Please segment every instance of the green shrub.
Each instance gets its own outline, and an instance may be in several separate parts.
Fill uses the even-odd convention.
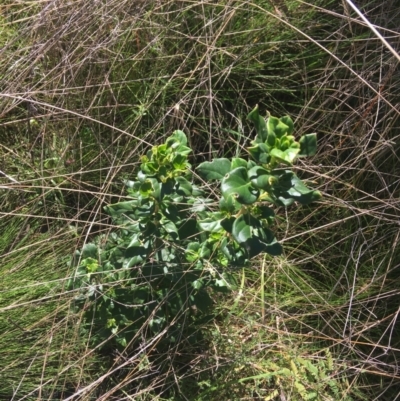
[[[208,288],[223,292],[235,286],[234,268],[246,265],[250,259],[264,252],[277,256],[283,252],[271,229],[274,219],[274,211],[269,205],[288,206],[294,203],[307,204],[321,197],[320,193],[307,187],[290,168],[297,157],[313,155],[316,151],[316,134],[303,135],[297,142],[293,135],[293,121],[287,116],[279,119],[271,116],[266,121],[259,115],[257,106],[247,117],[255,124],[257,135],[248,150],[249,158],[221,158],[200,164],[195,170],[208,186],[201,185],[188,160],[191,150],[187,145],[186,135],[181,131],[175,131],[163,144],[153,147],[141,160],[141,166],[134,181],[126,181],[129,200],[104,207],[119,228],[107,236],[101,236],[77,251],[72,261],[76,266],[75,276],[69,282],[69,287],[79,290],[75,305],[84,311],[86,327],[94,344],[107,344],[107,339],[114,337],[118,345],[124,347],[139,337],[141,327],[148,327],[147,333],[157,335],[170,326],[168,340],[174,342],[185,321],[206,317],[212,303]],[[219,182],[220,192],[208,184],[211,182]]]

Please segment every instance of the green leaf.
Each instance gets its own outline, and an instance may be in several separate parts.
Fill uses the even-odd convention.
[[[201,245],[199,254],[200,258],[207,259],[209,259],[211,252],[210,248],[209,247],[207,242],[206,242]]]
[[[175,240],[176,240],[179,238],[178,229],[174,223],[168,219],[162,218],[160,222],[160,223],[166,232]]]
[[[273,133],[277,136],[275,137],[280,138],[289,131],[290,127],[276,117],[270,116],[267,121],[267,126],[268,134]]]
[[[86,267],[88,273],[93,273],[97,271],[99,267],[99,265],[98,260],[91,257],[88,257],[82,261],[81,265]]]
[[[175,153],[177,153],[181,155],[186,157],[188,155],[193,151],[188,147],[183,145],[179,145],[175,150],[174,148]],[[187,167],[189,166],[188,164]]]
[[[155,205],[154,201],[150,198],[142,198],[137,206],[136,210],[131,214],[127,213],[126,216],[122,216],[121,221],[126,224],[127,220],[131,218],[137,219],[141,221],[144,219],[146,220],[149,216],[153,215],[155,210]],[[134,228],[134,231],[137,231],[137,228]],[[131,220],[130,222],[134,224]],[[141,229],[139,226],[139,230]]]
[[[257,165],[253,160],[248,160],[247,165],[247,169],[249,170]]]
[[[186,170],[187,166],[187,160],[186,156],[180,153],[175,155],[172,161],[172,164],[175,170],[182,170],[180,171]]]
[[[128,268],[135,265],[140,263],[144,260],[146,259],[148,251],[145,247],[138,245],[139,246],[134,246],[127,248],[125,252],[125,256],[124,267]]]
[[[123,180],[124,185],[129,189],[134,189],[135,187],[135,181],[129,180]],[[139,177],[139,173],[144,174],[139,171],[138,175]]]
[[[196,280],[191,283],[192,287],[196,290],[200,290],[204,285],[204,281],[201,279],[197,279],[199,280]]]
[[[264,143],[267,139],[268,133],[267,129],[267,125],[264,118],[259,115],[259,110],[258,105],[248,114],[247,118],[254,123],[257,134],[256,142],[259,142]]]
[[[245,243],[252,238],[253,234],[252,233],[252,228],[249,223],[249,220],[251,220],[247,217],[249,216],[241,215],[233,222],[232,231],[232,235],[236,241],[240,244],[244,244]]]
[[[242,215],[237,218],[233,224],[232,235],[239,244],[245,248],[250,258],[256,256],[262,252],[266,252],[275,256],[282,254],[282,247],[276,240],[272,232],[267,228],[262,227],[259,220],[250,215]]]
[[[167,139],[166,144],[169,147],[176,148],[180,145],[182,145],[186,146],[188,142],[187,139],[186,135],[183,131],[179,130],[175,130],[169,138]]]
[[[140,194],[144,197],[152,196],[157,199],[161,198],[160,197],[161,189],[159,181],[155,178],[150,177],[145,180],[140,186]]]
[[[321,193],[312,189],[308,188],[291,170],[286,170],[282,172],[274,172],[273,175],[277,178],[277,183],[272,189],[273,194],[276,198],[276,205],[290,206],[295,201],[296,201],[302,204],[308,204],[312,202],[321,198]]]
[[[130,212],[134,211],[137,206],[137,202],[136,200],[132,200],[132,201],[119,202],[119,203],[108,205],[104,208],[108,214],[109,214],[113,217],[115,217],[121,215],[121,214]]]
[[[267,220],[269,224],[272,224],[274,220],[275,216],[274,210],[265,205],[259,205],[256,209],[255,211],[260,218],[263,219]]]
[[[208,218],[198,222],[199,227],[203,230],[209,232],[217,232],[221,230],[221,219],[217,220],[216,220],[212,218]]]
[[[270,149],[275,147],[277,142],[276,137],[276,135],[274,131],[268,131],[268,135],[266,143]]]
[[[254,186],[258,188],[266,191],[270,191],[276,180],[276,178],[272,175],[271,175],[270,171],[263,168],[264,167],[257,166],[248,171],[248,175],[251,182]]]
[[[287,154],[286,158],[292,165],[293,163],[297,157],[300,151],[301,150],[297,147],[291,146],[285,152],[286,156]]]
[[[233,213],[241,208],[241,205],[231,196],[230,196],[226,198],[223,197],[221,198],[219,203],[219,207],[221,211],[229,213]]]
[[[270,157],[268,148],[266,144],[264,143],[253,143],[253,145],[247,149],[256,162],[263,164],[268,164],[270,161],[271,157]]]
[[[159,167],[158,163],[152,162],[146,162],[148,163],[144,163],[141,165],[141,169],[144,174],[151,175],[155,175],[157,172]]]
[[[279,206],[283,206],[287,207],[293,204],[294,202],[294,198],[288,197],[279,196],[278,198],[277,196],[276,204]]]
[[[288,191],[293,185],[292,180],[295,175],[291,170],[278,170],[273,172],[273,175],[277,178],[277,182],[275,186],[277,188],[282,191]]]
[[[165,217],[173,221],[175,221],[179,220],[179,210],[178,206],[174,203],[170,201],[166,201],[166,198],[164,198],[162,203],[160,205],[161,210]]]
[[[284,116],[280,118],[280,121],[288,127],[287,132],[288,135],[292,135],[294,131],[294,125],[292,119],[288,116]]]
[[[300,139],[299,144],[300,142],[300,151],[299,156],[303,157],[308,156],[312,156],[316,154],[317,150],[317,137],[315,133],[311,134],[309,134],[303,135]]]
[[[185,253],[187,262],[195,262],[199,257],[199,252],[200,244],[197,242],[190,242],[187,247]]]
[[[233,217],[229,217],[227,218],[222,220],[221,223],[222,228],[229,233],[231,233],[232,232],[233,224],[235,220],[235,218]]]
[[[146,174],[145,174],[140,170],[137,175],[137,177],[140,182],[144,182],[145,181],[147,177]],[[137,185],[134,181],[132,187],[136,189],[136,185]],[[129,182],[131,182],[130,180]],[[126,185],[128,185],[127,183]]]
[[[197,169],[202,177],[208,181],[213,180],[221,180],[231,169],[231,163],[229,159],[223,158],[218,158],[220,159],[215,159],[211,162],[204,162],[199,165]]]
[[[176,191],[179,195],[190,196],[192,193],[192,186],[190,182],[185,178],[181,176],[174,178],[178,185],[176,189]]]
[[[281,244],[279,244],[276,240],[269,244],[264,244],[264,251],[273,256],[278,256],[282,255],[283,251]]]
[[[142,196],[146,196],[150,195],[153,191],[153,187],[151,181],[149,180],[147,180],[141,184],[140,189],[140,193]]]
[[[235,255],[235,250],[233,244],[233,240],[232,242],[229,238],[226,237],[220,242],[219,247],[219,248],[224,255],[226,256],[229,261],[231,261],[234,259]],[[233,224],[233,222],[232,221],[231,228]]]
[[[239,203],[246,204],[253,204],[257,200],[259,195],[259,191],[253,187],[247,176],[247,172],[246,168],[242,167],[238,167],[230,172],[231,173],[226,174],[222,181],[221,188],[222,195],[226,198],[233,196]]]
[[[305,205],[309,204],[320,199],[321,199],[322,195],[319,191],[315,190],[311,190],[308,194],[302,195],[298,197],[297,197],[294,199],[300,203],[300,204]]]
[[[313,192],[313,190],[309,189],[295,174],[292,178],[292,188],[290,188],[287,192],[291,195],[297,197],[298,197],[302,195],[307,195],[311,192]]]
[[[161,144],[161,145],[153,147],[153,157],[159,161],[163,159],[169,154],[171,153],[167,146],[167,144]],[[179,141],[178,144],[179,146]]]
[[[223,276],[219,276],[221,277],[219,279],[215,279],[214,284],[216,288],[217,286],[219,290],[224,289],[230,289],[231,287],[229,283],[227,282]]]
[[[232,170],[238,167],[243,167],[247,168],[248,164],[249,163],[245,160],[241,158],[232,158],[231,165],[231,170]]]
[[[98,259],[98,247],[94,244],[92,243],[88,243],[83,246],[81,254],[81,258],[84,259],[89,258]]]
[[[131,247],[141,246],[142,245],[140,239],[140,233],[136,233],[131,236],[128,248]]]
[[[271,156],[272,156],[280,162],[285,164],[289,166],[291,166],[293,162],[293,155],[292,153],[288,154],[287,152],[289,151],[284,151],[284,152],[279,149],[275,148],[273,148],[270,152]]]

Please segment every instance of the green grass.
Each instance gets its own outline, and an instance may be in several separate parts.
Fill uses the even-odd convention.
[[[344,3],[323,0],[309,4],[301,1],[141,2],[107,0],[101,3],[79,0],[71,4],[67,2],[17,4],[6,2],[0,23],[0,246],[2,256],[0,290],[0,399],[61,400],[81,391],[76,399],[195,400],[304,399],[303,386],[308,395],[317,392],[316,400],[395,400],[400,387],[397,375],[400,341],[398,334],[398,184],[399,80],[395,58]],[[196,153],[193,164],[215,156],[240,154],[253,133],[245,117],[255,104],[274,115],[291,114],[299,133],[318,132],[319,152],[313,160],[298,164],[296,172],[325,194],[320,203],[302,208],[279,209],[275,232],[285,248],[285,258],[255,260],[253,267],[238,272],[239,287],[233,295],[214,295],[216,315],[212,322],[196,327],[203,335],[196,345],[183,339],[172,349],[157,350],[158,339],[141,352],[103,355],[87,347],[87,338],[79,333],[79,318],[70,311],[73,294],[64,291],[64,279],[70,274],[67,262],[69,255],[99,233],[106,233],[114,228],[101,207],[125,196],[121,180],[132,177],[144,151],[176,129],[185,130]],[[398,39],[399,7],[395,1],[363,3],[362,11],[393,45]],[[329,380],[321,386],[320,372],[324,372]]]
[[[95,360],[88,355],[87,361],[81,359],[81,355],[85,352],[85,343],[77,337],[76,323],[78,318],[71,316],[70,307],[71,296],[63,291],[64,281],[68,268],[66,262],[67,250],[74,245],[74,238],[67,232],[47,233],[41,234],[37,228],[38,219],[22,219],[14,217],[1,220],[1,248],[2,254],[0,294],[1,365],[0,374],[2,384],[0,394],[0,398],[29,399],[61,399],[62,395],[75,390],[76,383],[88,381],[95,365],[90,366]]]

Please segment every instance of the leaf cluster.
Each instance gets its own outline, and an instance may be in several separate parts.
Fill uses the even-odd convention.
[[[207,183],[208,187],[197,186],[188,157],[191,152],[184,132],[177,130],[163,144],[152,147],[141,159],[140,169],[133,181],[126,181],[128,200],[106,206],[105,209],[119,228],[107,237],[101,237],[77,251],[72,261],[76,268],[76,275],[70,280],[69,287],[79,290],[75,305],[85,311],[86,322],[91,322],[92,341],[97,344],[113,336],[121,347],[136,339],[141,328],[146,324],[152,334],[158,334],[167,327],[171,327],[169,339],[175,341],[174,330],[179,330],[184,320],[199,320],[199,316],[206,317],[212,304],[208,288],[224,292],[235,286],[234,267],[244,266],[250,259],[263,252],[280,256],[282,249],[270,227],[274,221],[274,211],[270,205],[289,205],[296,201],[304,205],[320,197],[320,193],[310,189],[289,169],[296,157],[315,154],[316,148],[316,134],[304,136],[296,143],[293,134],[293,123],[290,117],[262,119],[255,108],[248,117],[256,126],[257,136],[249,150],[250,160],[239,158],[222,158],[200,164],[196,171]],[[206,190],[215,181],[220,184],[220,197],[210,198]],[[189,319],[185,311],[191,311]]]

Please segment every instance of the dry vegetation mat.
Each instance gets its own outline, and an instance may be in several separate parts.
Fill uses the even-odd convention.
[[[399,137],[400,133],[399,6],[396,0],[362,2],[321,0],[308,3],[300,0],[147,1],[109,0],[59,0],[20,2],[3,0],[0,11],[0,399],[9,400],[397,400],[400,392],[399,279]],[[222,225],[234,245],[217,247],[219,226],[208,221],[199,226],[214,242],[212,247],[192,245],[180,266],[180,303],[168,304],[175,287],[163,294],[159,278],[167,274],[166,249],[183,252],[173,241],[184,234],[162,220],[165,236],[151,244],[143,239],[146,233],[136,213],[147,213],[143,204],[132,207],[132,193],[155,198],[154,170],[154,149],[162,153],[172,134],[186,159],[175,158],[174,168],[185,165],[185,181],[177,176],[175,207],[182,196],[200,197],[195,184],[215,211],[220,193],[229,204],[234,193],[246,208],[258,190],[270,191],[275,181],[269,171],[257,177],[241,176],[244,193],[211,183],[197,168],[215,160],[237,160],[229,168],[254,168],[241,162],[255,156],[264,165],[271,163],[268,145],[252,144],[256,134],[249,114],[258,105],[259,116],[289,116],[294,123],[293,139],[288,118],[279,120],[288,128],[273,157],[288,167],[295,143],[305,134],[317,133],[317,154],[294,163],[293,174],[319,193],[312,203],[300,201],[306,190],[299,185],[292,193],[294,202],[271,202],[250,231]],[[100,283],[95,280],[102,264],[98,254],[125,247],[131,251],[110,256],[126,272],[109,275],[106,315],[98,319]],[[146,294],[117,304],[120,294],[131,296],[133,271],[144,261],[155,264],[162,253],[163,269],[140,275]],[[117,311],[157,300],[168,320],[156,320],[158,308],[127,321]],[[117,235],[125,228],[116,213],[136,224],[137,241],[124,246]],[[208,276],[221,291],[204,290],[204,311],[198,302],[188,302]],[[261,221],[268,221],[283,250],[269,252],[275,242]],[[238,263],[229,258],[231,248],[241,252]],[[254,235],[265,245],[253,253]],[[128,203],[131,209],[117,213],[115,206]],[[202,260],[202,274],[194,272],[198,260]],[[170,179],[157,170],[162,184]],[[189,221],[188,208],[178,210]]]

